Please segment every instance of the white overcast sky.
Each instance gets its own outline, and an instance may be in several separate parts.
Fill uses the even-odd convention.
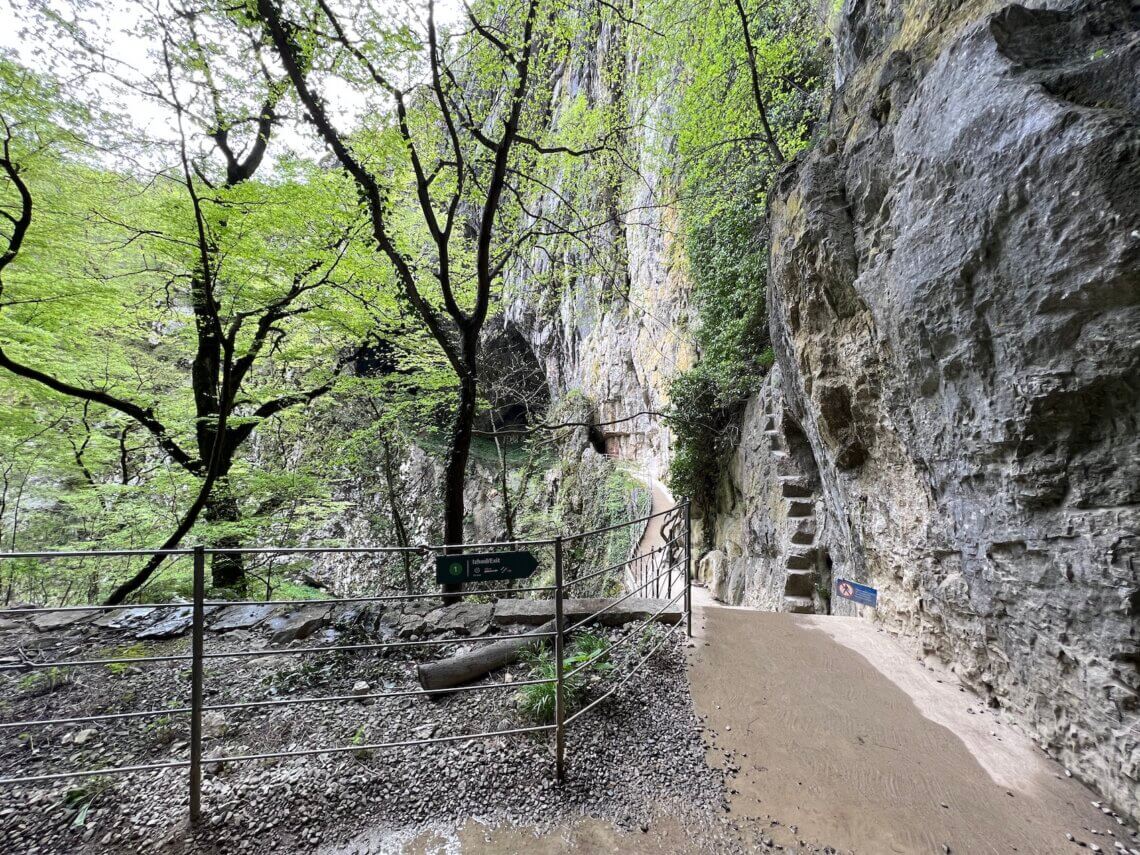
[[[144,74],[157,67],[149,52],[156,46],[134,33],[139,6],[129,0],[0,0],[0,48],[26,66],[38,71],[54,70],[63,78],[68,70],[59,64],[59,55],[52,44],[46,44],[29,29],[39,9],[46,7],[76,15],[87,22],[86,30],[107,54]],[[140,96],[125,97],[120,87],[96,80],[92,84],[92,97],[103,100],[107,108],[130,118],[132,124],[149,139],[173,139],[176,134],[171,110]],[[342,128],[350,127],[369,106],[360,93],[334,81],[326,87],[325,93]],[[396,14],[407,14],[410,23],[415,18],[426,20],[426,3],[419,0],[364,0],[372,5],[384,4]],[[299,153],[318,155],[324,150],[310,137],[282,128],[278,140]],[[463,0],[436,0],[436,21],[445,25],[458,21],[463,13]],[[344,0],[356,4],[362,0]]]

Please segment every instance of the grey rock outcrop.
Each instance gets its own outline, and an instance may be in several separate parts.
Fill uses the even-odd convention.
[[[717,546],[700,560],[697,576],[707,582],[715,598],[730,605],[743,605],[775,611],[827,613],[827,594],[830,590],[830,557],[819,541],[821,502],[818,473],[807,439],[786,412],[780,368],[774,366],[759,393],[750,400],[744,413],[740,440],[720,486],[710,540]]]
[[[268,628],[272,634],[270,644],[281,645],[297,640],[304,639],[331,624],[332,606],[316,604],[303,606],[287,614],[271,618],[268,622]]]
[[[769,284],[772,330],[790,415],[803,431],[819,471],[829,555],[840,573],[880,589],[877,619],[928,655],[949,661],[963,680],[1021,721],[1049,752],[1114,800],[1119,811],[1140,817],[1140,127],[1140,41],[1135,10],[1117,0],[1048,8],[927,2],[847,3],[838,41],[836,93],[827,137],[779,178],[770,203],[772,256]]]
[[[560,397],[574,392],[587,397],[594,419],[603,426],[594,438],[610,456],[636,461],[655,477],[665,477],[672,435],[658,414],[668,405],[668,382],[696,360],[695,348],[689,331],[691,285],[681,251],[677,206],[668,201],[675,193],[664,173],[674,141],[662,138],[656,114],[667,112],[680,81],[662,74],[661,92],[632,99],[623,96],[621,69],[632,68],[644,60],[618,27],[600,24],[580,62],[567,63],[552,92],[552,111],[555,117],[584,97],[590,105],[626,102],[628,106],[630,169],[618,194],[602,189],[587,204],[614,216],[608,233],[591,233],[588,247],[575,243],[552,254],[549,247],[534,252],[505,283],[505,321],[521,333],[543,365],[552,392]],[[558,209],[563,188],[556,186],[539,203],[542,210]],[[535,281],[559,279],[561,286],[536,289]],[[617,207],[637,215],[617,216]]]

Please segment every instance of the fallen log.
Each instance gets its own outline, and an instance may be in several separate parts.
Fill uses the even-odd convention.
[[[549,642],[551,638],[517,637],[507,637],[501,641],[480,645],[471,651],[446,659],[420,664],[417,668],[417,674],[420,685],[426,690],[437,691],[450,689],[479,678],[489,673],[514,663],[525,647]],[[556,622],[551,620],[537,628],[536,632],[554,632]]]

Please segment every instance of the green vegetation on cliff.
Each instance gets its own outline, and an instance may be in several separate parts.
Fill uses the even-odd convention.
[[[454,20],[407,24],[373,8],[356,12],[301,0],[263,0],[237,8],[202,0],[184,14],[123,0],[139,19],[73,21],[39,7],[26,10],[27,44],[53,45],[41,54],[10,41],[0,58],[0,209],[0,548],[141,548],[190,542],[294,544],[318,534],[331,540],[348,507],[346,487],[373,476],[385,501],[369,511],[377,539],[407,541],[414,515],[400,468],[416,447],[445,462],[444,538],[473,523],[464,501],[469,469],[490,471],[505,537],[631,512],[644,497],[618,472],[577,459],[585,432],[511,435],[510,428],[541,423],[550,396],[537,403],[485,354],[499,334],[503,291],[523,289],[539,317],[563,312],[566,286],[597,283],[597,301],[576,297],[573,312],[646,311],[629,297],[626,242],[643,209],[630,200],[635,188],[651,187],[693,284],[691,324],[701,361],[673,385],[679,446],[673,484],[703,503],[740,406],[769,363],[764,304],[764,195],[776,165],[805,145],[816,106],[814,19],[798,0],[762,6],[653,0],[633,13],[607,4],[481,1]],[[8,562],[0,568],[6,597],[117,599],[145,584],[159,563],[126,558],[107,569]],[[216,585],[262,587],[261,568],[229,557],[214,563]],[[109,67],[96,44],[136,51],[131,62]],[[340,104],[322,128],[320,103],[325,95]]]
[[[698,365],[674,379],[670,392],[676,446],[669,480],[675,493],[690,496],[702,511],[712,509],[725,456],[734,446],[745,399],[757,389],[772,361],[765,296],[767,264],[766,197],[777,169],[807,146],[820,105],[821,27],[812,5],[802,0],[780,0],[774,3],[723,2],[710,5],[706,14],[678,20],[663,41],[686,82],[676,111],[677,151],[675,176],[695,314],[693,330],[699,352]]]

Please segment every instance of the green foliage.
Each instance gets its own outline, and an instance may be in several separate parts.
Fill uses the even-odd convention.
[[[516,694],[516,703],[521,716],[537,724],[545,724],[553,722],[555,715],[557,688],[555,682],[544,682],[520,687]],[[556,665],[552,654],[548,648],[531,647],[519,657],[526,669],[525,680],[555,681],[556,677]],[[563,697],[569,711],[577,702],[585,688],[585,680],[579,675],[563,680]]]
[[[147,723],[145,727],[146,736],[149,742],[156,746],[163,746],[174,742],[181,732],[178,724],[171,715],[163,715]]]
[[[371,755],[371,751],[363,746],[368,744],[369,739],[367,725],[361,724],[356,729],[351,737],[350,744],[356,746],[352,752],[353,756],[360,760],[365,760]]]
[[[642,657],[646,656],[657,649],[663,638],[666,632],[659,623],[650,623],[644,627],[639,635],[637,643],[637,650]]]
[[[714,382],[721,397],[745,398],[757,388],[763,376],[762,356],[769,344],[768,322],[765,295],[767,252],[765,237],[763,186],[754,184],[759,178],[752,169],[736,177],[726,189],[730,196],[714,218],[692,224],[685,237],[697,315],[695,334],[705,374]]]
[[[733,0],[722,0],[675,29],[657,28],[667,34],[653,44],[669,62],[659,74],[673,74],[679,67],[687,84],[680,90],[676,121],[679,159],[673,178],[680,188],[685,255],[692,283],[698,365],[674,379],[669,391],[675,441],[669,479],[674,493],[691,497],[699,511],[712,512],[726,457],[735,444],[745,401],[758,387],[772,362],[765,297],[768,248],[766,242],[766,195],[778,165],[762,132],[740,17]],[[819,49],[819,25],[812,5],[802,0],[779,0],[769,3],[745,3],[748,30],[754,43],[760,94],[783,157],[788,160],[807,145],[820,105],[819,79],[824,65]],[[658,13],[667,21],[679,14],[677,5],[661,0]],[[660,85],[650,74],[644,85]]]
[[[565,706],[564,714],[570,714],[582,704],[591,673],[601,674],[610,670],[613,666],[607,661],[609,646],[607,639],[592,633],[581,633],[569,646],[564,655],[563,699]],[[518,710],[523,717],[538,724],[546,724],[554,721],[557,689],[555,682],[544,682],[520,687],[516,695]],[[519,659],[527,669],[525,680],[553,681],[556,677],[556,664],[550,648],[536,645],[525,650]],[[565,675],[578,668],[582,669],[571,676]]]
[[[610,646],[609,641],[603,636],[590,632],[582,632],[574,638],[566,659],[567,666],[572,669],[585,664],[589,664],[593,670],[600,673],[611,670],[612,666],[607,662]]]
[[[194,319],[204,231],[219,320],[233,335],[234,360],[247,360],[229,428],[251,432],[217,489],[233,499],[234,514],[197,522],[186,541],[296,545],[346,508],[339,488],[398,461],[382,502],[370,509],[376,540],[396,541],[395,516],[412,512],[400,467],[413,445],[443,457],[456,402],[456,374],[372,244],[357,189],[314,143],[305,124],[275,127],[268,157],[254,176],[231,183],[212,140],[223,126],[243,145],[267,98],[283,118],[301,114],[288,86],[267,82],[247,37],[248,18],[209,3],[197,14],[160,20],[144,5],[134,34],[143,42],[170,27],[170,72],[188,106],[175,112],[168,97],[152,98],[147,110],[165,111],[166,128],[135,126],[139,93],[166,92],[163,68],[120,69],[125,83],[91,68],[79,38],[97,44],[98,17],[27,13],[38,39],[55,41],[68,84],[0,56],[0,111],[15,130],[12,153],[36,200],[32,229],[0,288],[0,343],[7,354],[69,384],[121,397],[154,414],[172,440],[199,459],[216,416],[203,414],[191,372],[201,339]],[[648,0],[635,9],[544,0],[521,129],[554,153],[516,146],[507,165],[514,177],[500,209],[490,251],[496,259],[517,247],[525,274],[496,278],[490,313],[512,287],[541,316],[565,315],[587,327],[607,312],[646,312],[622,274],[627,223],[647,219],[664,234],[669,263],[691,274],[699,365],[672,386],[677,446],[673,489],[708,504],[742,404],[771,362],[764,302],[764,199],[776,165],[762,143],[736,8],[725,0],[698,9],[677,0]],[[146,547],[173,529],[201,486],[201,475],[173,463],[154,434],[116,408],[77,400],[0,370],[0,549]],[[487,440],[473,444],[472,465],[505,468],[516,536],[609,525],[647,509],[646,491],[607,461],[556,460],[550,447],[528,438],[498,448]],[[415,270],[427,304],[441,312],[446,301],[437,274],[443,260],[418,205],[414,169],[387,96],[376,99],[372,76],[353,57],[300,27],[314,79],[369,100],[368,114],[344,120],[353,150],[384,185],[394,241]],[[814,9],[803,0],[747,3],[761,86],[781,149],[788,158],[806,145],[819,100]],[[110,561],[0,562],[0,587],[8,597],[46,602],[96,601],[141,567],[137,557]],[[439,49],[463,76],[453,92],[479,127],[494,127],[516,68],[490,46],[453,28]],[[427,42],[415,24],[370,6],[351,22],[365,51],[399,79],[426,79]],[[439,169],[427,193],[441,214],[459,181],[438,99],[409,98],[407,124],[419,151]],[[477,254],[468,212],[479,208],[482,178],[464,184],[458,226],[446,260],[459,305],[472,308]],[[624,529],[567,550],[571,567],[588,570],[625,558],[638,532]],[[251,566],[251,590],[297,599],[323,595],[288,582],[304,562]],[[472,9],[508,40],[519,39],[525,5],[517,0],[478,0]],[[155,600],[190,594],[188,562],[169,562],[140,595]],[[306,284],[258,351],[258,320],[299,282]],[[481,142],[463,133],[463,153],[478,175],[488,175],[493,156]],[[585,421],[595,409],[571,393],[563,412]],[[15,184],[0,178],[0,207],[15,211]],[[598,76],[584,86],[567,71],[590,65]],[[364,339],[373,349],[356,363],[341,364]],[[380,582],[400,581],[405,569],[392,563]],[[286,3],[301,22],[312,5]],[[258,409],[277,400],[287,404],[266,417]],[[564,301],[568,285],[590,297]]]
[[[669,484],[675,495],[686,496],[699,508],[706,511],[715,508],[716,490],[722,474],[724,462],[736,445],[740,415],[745,401],[734,388],[726,392],[714,370],[700,362],[695,368],[676,377],[670,385],[671,411],[670,423],[675,435],[674,454],[669,473]]]
[[[112,659],[136,659],[147,655],[146,646],[140,643],[114,648],[106,652],[105,658]],[[105,666],[109,673],[116,676],[126,673],[132,666],[125,662],[114,662]]]
[[[84,828],[90,809],[95,806],[112,787],[111,778],[104,776],[94,776],[86,779],[81,783],[66,790],[57,806],[69,817],[71,828]]]

